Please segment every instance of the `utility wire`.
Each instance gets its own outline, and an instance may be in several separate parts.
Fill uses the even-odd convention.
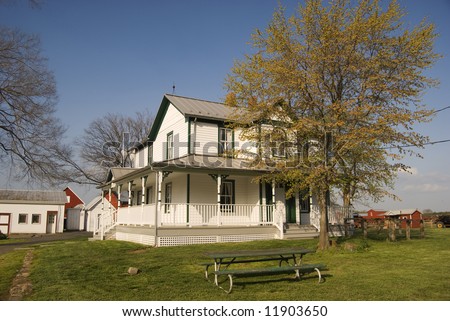
[[[450,142],[450,139],[446,139],[446,140],[435,141],[426,143],[423,144],[423,146],[427,145],[431,145],[443,143],[447,143]],[[384,149],[403,148],[414,147],[419,147],[415,145],[404,145],[400,146],[393,146],[381,148]]]
[[[435,111],[432,113],[437,113],[443,111],[447,109],[450,109],[450,106],[448,106],[443,108],[442,108]]]
[[[450,139],[444,139],[446,140],[442,140],[425,143],[422,145],[431,145],[450,142]],[[401,148],[416,147],[418,147],[415,145],[405,145],[401,146],[396,146],[384,147],[383,149]],[[450,109],[450,106],[448,106],[434,111],[433,113],[435,114],[441,112],[445,110]]]

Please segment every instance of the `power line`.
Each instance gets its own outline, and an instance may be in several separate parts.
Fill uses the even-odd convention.
[[[435,111],[432,113],[437,113],[443,111],[447,109],[450,109],[450,106],[448,106],[443,108],[442,108]]]
[[[433,145],[442,143],[446,143],[450,142],[450,139],[446,139],[446,140],[433,141],[433,142],[424,143],[423,146],[428,145]],[[393,146],[381,148],[384,149],[401,148],[415,147],[419,147],[415,145],[405,145],[401,146]]]

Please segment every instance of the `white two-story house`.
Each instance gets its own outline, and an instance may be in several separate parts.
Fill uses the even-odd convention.
[[[94,235],[102,239],[109,230],[113,229],[116,239],[158,246],[222,242],[233,242],[266,239],[282,239],[288,237],[313,237],[317,235],[319,218],[313,197],[297,194],[286,200],[285,187],[261,182],[258,178],[274,169],[267,167],[253,168],[247,154],[239,151],[254,151],[256,144],[241,139],[240,132],[226,125],[233,110],[224,104],[166,94],[162,101],[146,143],[138,147],[133,156],[134,168],[111,168],[106,184],[101,186],[104,203],[103,213],[96,222]],[[117,209],[110,197],[117,196]]]

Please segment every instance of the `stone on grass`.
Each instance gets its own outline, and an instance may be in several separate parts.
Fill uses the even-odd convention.
[[[139,273],[141,271],[138,268],[134,267],[129,267],[128,272],[129,275],[135,275]]]

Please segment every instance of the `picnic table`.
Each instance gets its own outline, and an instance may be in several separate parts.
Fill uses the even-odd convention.
[[[218,287],[218,277],[221,275],[227,275],[230,282],[230,286],[228,291],[224,289],[227,293],[231,292],[233,285],[233,277],[238,276],[250,276],[259,275],[295,273],[296,278],[300,279],[300,274],[316,271],[319,276],[319,283],[321,279],[320,269],[326,268],[323,264],[302,264],[302,259],[304,255],[315,252],[314,250],[297,247],[293,248],[275,248],[251,250],[242,250],[211,252],[207,252],[204,254],[214,261],[201,264],[205,266],[205,276],[208,280],[209,272],[209,267],[214,266],[214,282]],[[279,261],[277,266],[243,268],[237,269],[228,269],[231,264],[242,264],[260,262],[265,261]],[[284,261],[288,265],[281,266]]]

